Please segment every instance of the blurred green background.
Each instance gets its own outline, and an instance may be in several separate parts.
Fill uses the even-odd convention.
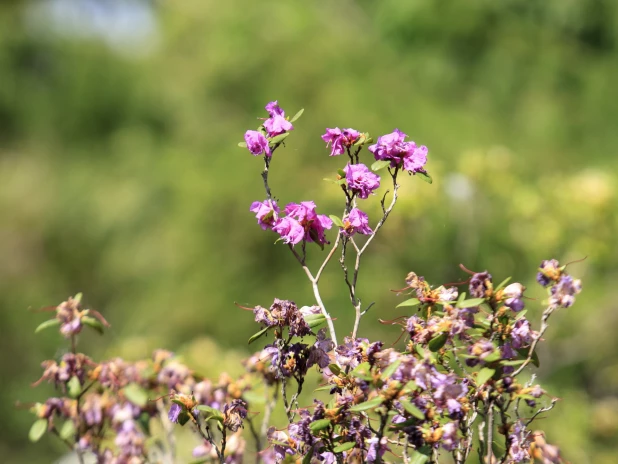
[[[26,442],[32,416],[14,403],[42,400],[51,390],[28,385],[40,376],[39,361],[56,356],[64,343],[56,333],[32,334],[45,316],[27,310],[58,303],[81,290],[87,304],[101,311],[113,326],[107,337],[83,337],[84,349],[96,359],[120,354],[134,360],[161,346],[184,354],[189,364],[215,377],[250,352],[245,341],[256,329],[251,317],[233,303],[268,305],[275,296],[312,305],[312,291],[285,246],[273,246],[274,235],[260,231],[248,209],[251,202],[264,199],[259,160],[236,146],[246,129],[254,129],[267,101],[277,99],[289,115],[304,107],[305,114],[273,162],[271,185],[282,203],[314,199],[320,212],[336,215],[341,209],[340,191],[323,181],[346,163],[343,158],[329,158],[320,136],[326,127],[352,127],[378,136],[399,128],[430,149],[428,168],[434,185],[404,177],[400,202],[364,262],[360,283],[364,300],[377,302],[362,323],[361,335],[395,341],[398,331],[375,322],[403,314],[391,289],[402,287],[405,274],[412,270],[437,284],[462,279],[459,262],[475,270],[489,269],[498,281],[509,275],[529,285],[529,295],[542,300],[543,291],[532,283],[540,260],[554,256],[563,262],[588,257],[569,269],[585,283],[577,305],[556,315],[541,351],[540,379],[548,391],[564,400],[539,425],[572,463],[618,463],[618,310],[618,246],[618,3],[613,0],[502,0],[264,1],[8,0],[0,3],[0,350],[0,454],[4,463],[50,462],[64,450],[49,438],[34,446]],[[331,264],[323,280],[323,296],[342,337],[351,328],[352,314],[338,267]],[[374,221],[380,210],[377,196],[366,207]],[[312,266],[325,255],[310,247]]]

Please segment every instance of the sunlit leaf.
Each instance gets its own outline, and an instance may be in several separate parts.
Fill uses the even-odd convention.
[[[414,174],[426,182],[430,184],[432,184],[433,181],[431,176],[427,173],[425,172],[416,172],[418,173]]]
[[[431,339],[428,344],[428,349],[429,347],[430,351],[435,352],[439,350],[444,346],[448,339],[448,333],[440,333],[440,334]]]
[[[290,134],[289,132],[285,132],[285,133],[275,136],[268,140],[269,144],[273,145],[276,144],[283,142]]]
[[[302,115],[304,113],[304,109],[305,108],[301,109],[294,115],[290,121],[292,123],[299,119]]]
[[[42,436],[44,435],[47,430],[47,426],[48,424],[46,419],[40,419],[34,422],[29,431],[28,437],[31,442],[35,442],[39,441]]]
[[[407,307],[405,306],[412,307],[417,306],[421,304],[420,300],[417,298],[413,298],[406,300],[396,306],[398,307]]]
[[[420,420],[425,420],[425,415],[422,410],[421,410],[410,402],[406,400],[400,400],[401,405],[402,405],[407,412],[416,418]]]
[[[459,301],[458,300],[457,307],[460,308],[468,308],[477,306],[485,302],[485,298],[476,298],[467,300]]]
[[[329,215],[330,218],[336,226],[343,228],[344,226],[344,225],[341,219],[338,217],[334,215]]]
[[[67,384],[68,392],[69,396],[73,398],[77,398],[80,394],[82,390],[82,389],[80,381],[78,377],[74,375],[70,379]]]
[[[256,333],[249,338],[248,343],[249,344],[253,343],[255,341],[261,337],[262,335],[266,334],[270,327],[265,327],[265,328]]]
[[[88,316],[83,316],[81,319],[82,323],[92,328],[100,334],[102,335],[104,332],[104,326],[100,321],[95,318]]]
[[[346,442],[342,444],[337,446],[333,449],[334,454],[335,453],[341,453],[349,450],[355,447],[357,443],[353,442]]]
[[[318,432],[327,428],[331,425],[331,423],[330,419],[318,419],[320,420],[313,421],[309,426],[310,430],[314,433]]]
[[[495,369],[493,369],[485,367],[479,371],[476,378],[476,382],[478,386],[485,384],[495,373]]]
[[[35,329],[35,333],[38,333],[46,329],[60,325],[60,320],[55,318],[46,321],[42,323]]]
[[[132,403],[138,406],[143,407],[147,405],[148,399],[148,393],[142,387],[135,383],[130,383],[125,387],[123,391],[126,398]]]
[[[384,381],[390,378],[395,372],[398,368],[402,361],[401,357],[392,363],[388,365],[388,367],[382,372],[381,377]]]
[[[71,439],[75,436],[76,430],[75,426],[72,420],[66,420],[61,428],[59,432],[59,435],[63,440],[67,440]]]
[[[381,160],[374,162],[371,166],[371,170],[376,171],[378,171],[390,165],[392,161],[388,160]]]
[[[247,148],[247,143],[245,142],[241,142],[237,144],[239,145],[238,146],[242,148]]]
[[[384,401],[383,397],[378,396],[368,401],[352,406],[349,410],[353,412],[359,412],[373,409],[381,405]]]

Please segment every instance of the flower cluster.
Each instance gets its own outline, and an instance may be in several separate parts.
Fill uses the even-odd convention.
[[[131,464],[175,461],[174,427],[187,426],[197,433],[193,454],[198,462],[239,463],[254,459],[259,463],[386,463],[392,455],[409,462],[435,464],[446,453],[459,464],[471,461],[477,442],[480,462],[514,464],[533,462],[564,463],[559,450],[531,427],[535,417],[552,409],[557,400],[532,380],[525,382],[519,376],[529,365],[538,365],[537,347],[555,310],[572,306],[582,287],[556,260],[542,261],[536,280],[547,290],[548,298],[538,331],[527,317],[525,286],[507,279],[496,285],[490,272],[474,272],[460,266],[470,277],[457,283],[434,286],[413,271],[405,277],[406,287],[395,292],[409,296],[398,305],[408,313],[380,323],[398,327],[404,343],[390,345],[358,336],[359,324],[372,305],[362,306],[358,279],[362,254],[386,221],[397,200],[398,174],[402,169],[431,182],[425,170],[427,148],[405,140],[407,136],[398,130],[380,137],[374,145],[369,134],[350,129],[328,129],[322,137],[334,156],[347,154],[349,160],[334,182],[341,190],[344,203],[342,217],[317,214],[314,201],[290,203],[281,211],[269,188],[268,175],[274,153],[293,128],[292,124],[302,113],[289,120],[276,101],[265,106],[270,117],[255,131],[247,131],[244,144],[253,155],[265,154],[263,178],[267,200],[250,205],[261,229],[274,231],[289,248],[311,284],[316,305],[298,307],[292,300],[275,299],[269,307],[249,307],[260,330],[249,339],[249,344],[268,338],[244,364],[246,372],[235,379],[223,373],[216,381],[202,377],[168,351],[157,349],[149,359],[131,362],[116,358],[97,362],[76,349],[78,338],[85,326],[101,332],[109,325],[98,312],[82,308],[80,294],[54,307],[55,317],[41,324],[37,331],[55,327],[70,341],[70,351],[57,359],[42,362],[43,374],[35,384],[50,382],[59,394],[31,408],[37,418],[29,434],[33,442],[50,432],[76,451],[81,462],[87,454],[100,464]],[[339,344],[333,321],[320,294],[319,282],[324,269],[339,248],[339,262],[354,313],[354,327]],[[371,172],[386,168],[393,182],[390,206],[381,198],[382,216],[373,229],[357,202],[368,199],[380,186],[380,176]],[[305,243],[329,244],[325,233],[334,223],[339,229],[333,246],[316,272],[309,270]],[[316,378],[328,399],[305,400],[302,388]],[[369,168],[360,162],[360,152],[366,145],[377,161]],[[285,423],[271,419],[278,400],[283,403]],[[356,233],[368,236],[361,247],[356,241]],[[260,428],[253,421],[263,418]],[[477,428],[480,417],[485,425]],[[293,246],[302,243],[301,252]]]
[[[370,146],[368,149],[374,155],[376,160],[390,161],[391,167],[403,167],[403,169],[411,173],[424,172],[424,167],[426,163],[428,150],[426,146],[418,146],[412,141],[406,142],[407,135],[396,128],[392,133],[379,137],[376,144]]]

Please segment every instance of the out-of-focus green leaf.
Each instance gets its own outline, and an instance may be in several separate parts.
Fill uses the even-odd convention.
[[[67,386],[69,396],[73,398],[77,398],[80,394],[82,390],[82,389],[79,378],[76,376],[72,376],[70,380],[68,381]]]
[[[384,381],[385,380],[389,379],[398,368],[402,361],[401,357],[392,363],[388,365],[388,367],[382,372],[381,377]]]
[[[247,148],[247,143],[245,142],[241,142],[237,144],[239,145],[238,146],[242,148]]]
[[[439,350],[444,346],[448,339],[448,333],[439,333],[441,334],[435,336],[430,340],[428,344],[428,349],[429,347],[430,351],[435,352]]]
[[[275,136],[268,140],[271,145],[277,144],[283,142],[290,134],[290,132],[285,132],[285,133]]]
[[[341,219],[338,217],[334,215],[329,215],[330,218],[336,226],[343,228],[344,226],[344,225]]]
[[[321,314],[310,314],[303,316],[303,317],[305,321],[311,329],[313,329],[317,327],[326,322],[326,318],[324,315],[320,313]]]
[[[406,300],[401,303],[396,306],[398,307],[412,307],[417,306],[421,304],[420,300],[417,298],[413,298]]]
[[[314,433],[318,432],[327,428],[331,425],[331,420],[329,419],[318,419],[320,420],[313,421],[309,426],[311,431]]]
[[[47,430],[47,426],[48,424],[46,419],[40,419],[35,421],[31,427],[29,433],[28,437],[31,442],[35,442],[39,441],[42,436],[44,435]]]
[[[142,407],[146,406],[148,399],[148,392],[139,385],[135,383],[130,383],[125,387],[123,391],[126,398],[132,403],[138,406]]]
[[[75,426],[72,420],[66,420],[61,428],[60,427],[59,436],[64,440],[69,440],[73,438],[75,436],[76,430]]]
[[[416,172],[418,173],[414,174],[424,181],[430,184],[432,184],[433,181],[431,176],[427,173],[421,172]]]
[[[100,334],[102,335],[104,332],[104,326],[100,321],[95,318],[88,316],[83,316],[81,320],[83,324],[92,328]]]
[[[540,366],[540,362],[536,350],[532,353],[531,361],[534,366],[538,367]],[[528,357],[529,353],[529,348],[522,348],[516,350],[520,356],[525,359]]]
[[[301,109],[294,115],[290,121],[292,123],[299,119],[302,115],[304,113],[304,109],[305,108]]]
[[[392,161],[388,160],[381,160],[374,162],[371,166],[371,170],[376,171],[378,171],[390,165]]]
[[[352,406],[349,410],[353,412],[360,412],[373,409],[381,405],[384,401],[383,397],[378,396],[368,401]]]
[[[495,369],[493,369],[485,367],[480,370],[477,375],[476,380],[477,385],[480,386],[486,383],[495,373]]]
[[[328,368],[334,375],[338,375],[341,373],[341,369],[337,364],[331,363],[333,364],[329,364]]]
[[[493,289],[496,291],[497,291],[505,287],[507,284],[512,278],[513,277],[508,277],[502,281],[498,286]]]
[[[402,405],[407,412],[418,419],[423,420],[425,419],[425,414],[417,407],[407,400],[400,400],[401,405]]]
[[[457,302],[457,307],[460,308],[468,308],[477,306],[485,302],[485,298],[475,298],[473,299],[465,300]]]
[[[265,327],[265,328],[256,333],[249,338],[248,343],[249,344],[253,343],[255,341],[265,334],[267,333],[270,328],[271,327]]]
[[[38,333],[48,328],[60,326],[60,320],[55,318],[46,321],[42,323],[35,329],[35,333]]]
[[[356,446],[356,442],[346,442],[344,443],[339,445],[334,448],[333,451],[335,453],[341,453],[350,450]]]

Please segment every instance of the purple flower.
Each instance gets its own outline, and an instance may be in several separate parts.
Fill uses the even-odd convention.
[[[346,236],[350,237],[357,233],[367,235],[374,233],[368,224],[368,215],[357,208],[353,208],[342,220],[344,226],[343,228],[343,232]]]
[[[316,364],[322,369],[326,368],[330,363],[330,359],[327,353],[333,350],[334,344],[330,338],[326,338],[326,329],[320,329],[317,334],[316,341],[311,350],[308,362],[309,367]]]
[[[557,284],[551,288],[551,294],[549,301],[550,306],[567,308],[573,305],[575,301],[575,296],[581,292],[581,281],[578,279],[574,279],[569,275],[563,274]]]
[[[178,404],[176,403],[172,403],[168,415],[169,420],[174,423],[178,423],[179,415],[180,415],[182,411],[182,407]]]
[[[293,243],[299,243],[303,238],[308,242],[315,242],[322,246],[323,245],[329,243],[325,237],[325,229],[330,229],[332,226],[332,220],[324,215],[318,215],[316,212],[316,204],[312,201],[304,201],[299,204],[293,203],[288,204],[285,209],[287,216],[296,219],[304,231],[304,237]]]
[[[233,432],[235,432],[242,426],[243,422],[247,415],[246,403],[240,399],[236,399],[230,403],[226,403],[223,410],[223,414],[224,418],[223,422],[224,426]]]
[[[271,156],[271,152],[269,146],[268,141],[264,135],[258,131],[247,130],[244,137],[247,145],[248,150],[255,156],[260,155],[264,153],[268,156]]]
[[[382,439],[378,441],[377,436],[367,440],[369,447],[366,458],[366,462],[374,462],[378,460],[378,456],[381,458],[385,453],[389,449],[387,445],[388,442],[386,437],[382,437]]]
[[[458,428],[458,422],[449,422],[442,427],[443,434],[441,438],[443,448],[448,451],[452,451],[458,447],[459,441],[457,436]]]
[[[379,137],[377,143],[368,148],[371,153],[373,153],[376,160],[391,160],[391,167],[402,165],[404,169],[411,173],[424,172],[424,165],[426,164],[428,151],[426,146],[417,146],[415,142],[405,142],[407,135],[397,129],[393,133]]]
[[[484,271],[473,275],[470,281],[469,286],[470,295],[476,298],[485,298],[489,289],[490,285],[492,281],[492,276],[486,271]]]
[[[515,349],[519,349],[532,343],[533,331],[531,331],[529,321],[524,318],[522,318],[516,321],[511,332],[512,344]]]
[[[250,211],[256,213],[256,218],[258,219],[258,223],[263,230],[272,229],[276,223],[278,219],[279,209],[275,200],[266,200],[262,202],[254,202],[251,204]]]
[[[290,217],[285,217],[278,220],[274,226],[272,230],[278,233],[286,244],[291,244],[295,245],[302,241],[305,235],[305,231],[302,225],[296,220]]]
[[[270,116],[263,124],[270,138],[280,134],[293,130],[293,125],[289,121],[285,119],[285,112],[278,106],[277,101],[269,102],[265,107]]]
[[[358,140],[360,133],[355,130],[350,128],[342,130],[338,128],[331,129],[327,127],[326,132],[321,138],[327,143],[327,146],[332,143],[330,156],[336,156],[345,153],[346,149],[352,145]]]
[[[506,298],[504,304],[516,313],[524,309],[524,302],[522,298],[523,292],[525,289],[522,284],[518,283],[514,283],[509,285],[504,289],[503,293]]]
[[[536,279],[539,284],[546,287],[553,281],[557,281],[560,277],[561,273],[560,265],[558,261],[554,259],[548,260],[542,260]]]
[[[273,443],[273,448],[276,460],[276,462],[281,462],[285,459],[286,455],[292,455],[297,454],[295,450],[289,446],[284,444],[289,442],[288,437],[286,433],[282,431],[277,431],[274,427],[270,427],[267,433],[267,437],[270,442]]]
[[[353,165],[349,164],[344,168],[348,189],[362,199],[367,199],[370,194],[380,186],[380,177],[369,170],[365,164],[357,164]]]

